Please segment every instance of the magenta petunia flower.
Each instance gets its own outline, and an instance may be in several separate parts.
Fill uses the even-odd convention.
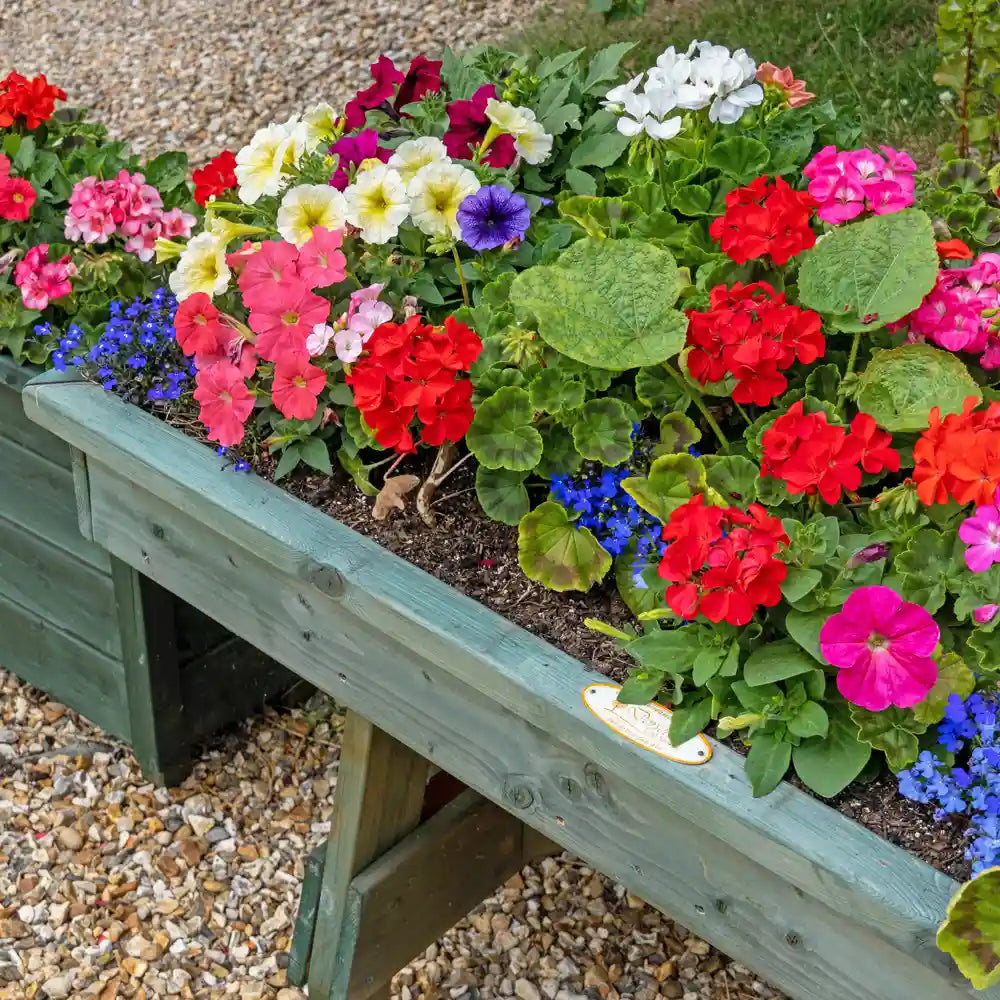
[[[975,622],[979,624],[985,624],[991,621],[995,616],[998,610],[1000,610],[1000,605],[994,604],[986,604],[975,609],[973,615]]]
[[[894,589],[884,586],[865,586],[857,589],[847,598],[842,611],[831,616],[820,630],[820,646],[823,656],[838,669],[837,688],[849,702],[871,711],[881,711],[892,705],[903,708],[913,706],[924,699],[937,680],[938,668],[931,656],[940,639],[940,630],[930,613],[919,605],[906,601]]]
[[[960,525],[958,533],[961,540],[969,546],[965,552],[965,560],[969,569],[974,572],[985,572],[995,563],[1000,562],[1000,508],[995,504],[977,506],[974,514],[968,518]]]

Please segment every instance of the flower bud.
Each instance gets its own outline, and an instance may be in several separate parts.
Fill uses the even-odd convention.
[[[846,565],[848,569],[854,569],[862,565],[876,562],[887,558],[890,553],[890,545],[885,542],[876,542],[864,547],[853,554],[848,560]]]

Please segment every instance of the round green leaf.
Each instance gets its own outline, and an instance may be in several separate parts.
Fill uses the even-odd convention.
[[[705,469],[701,460],[687,453],[661,456],[653,461],[647,477],[628,477],[622,481],[622,488],[633,497],[641,507],[660,521],[666,522],[673,511],[688,501],[697,493],[703,493],[707,487]]]
[[[481,464],[490,470],[502,468],[518,471],[529,471],[537,465],[542,454],[543,442],[540,434],[532,425],[533,413],[528,392],[518,387],[509,386],[500,389],[480,404],[466,436],[466,443]]]
[[[570,431],[559,425],[548,426],[542,433],[543,445],[542,456],[535,470],[536,474],[546,480],[554,475],[571,475],[577,471],[582,461],[582,456],[577,451]]]
[[[744,507],[755,501],[757,496],[756,484],[759,473],[758,466],[745,456],[725,456],[715,458],[707,464],[707,484],[723,497],[727,504]]]
[[[518,275],[511,286],[511,298],[520,313],[534,317],[540,337],[553,348],[586,365],[618,371],[661,363],[676,355],[684,345],[687,323],[685,315],[673,308],[680,290],[680,276],[672,254],[645,241],[631,239],[607,240],[584,238],[572,245],[554,264],[529,268]]]
[[[578,409],[584,402],[586,390],[582,382],[571,378],[557,368],[545,368],[533,379],[528,388],[532,408],[537,411],[553,414]]]
[[[612,558],[588,529],[576,527],[570,520],[565,509],[557,502],[547,501],[521,519],[519,528],[518,551],[521,569],[529,579],[536,581],[555,591],[578,590],[585,591],[605,576],[611,566]]]
[[[877,351],[858,380],[855,397],[859,409],[875,418],[877,423],[891,432],[920,432],[928,427],[930,409],[939,406],[942,416],[961,411],[965,399],[971,396],[980,401],[982,393],[962,362],[955,354],[924,344],[907,344],[894,349]]]
[[[941,721],[944,717],[947,701],[951,694],[958,694],[963,700],[975,690],[975,678],[972,671],[959,654],[953,652],[943,653],[934,656],[938,669],[938,677],[934,686],[923,701],[913,707],[913,714],[919,722],[933,725]]]
[[[917,759],[919,748],[917,737],[927,731],[928,723],[919,722],[911,710],[892,707],[876,713],[852,704],[850,713],[862,740],[876,749],[884,752],[890,768],[896,772],[907,766]]]
[[[529,497],[523,481],[528,473],[514,471],[507,469],[489,469],[481,466],[477,469],[475,483],[477,497],[484,512],[488,517],[503,524],[517,525],[530,508]]]
[[[741,183],[749,182],[765,172],[771,158],[767,145],[748,137],[739,136],[713,145],[709,151],[706,160],[706,165],[720,171]]]
[[[632,454],[632,419],[624,403],[616,398],[596,398],[588,401],[582,408],[572,430],[574,443],[578,452],[586,459],[600,462],[611,467],[625,462]]]
[[[1000,886],[1000,868],[995,867],[985,871],[962,886],[949,904],[946,917],[937,934],[938,947],[951,956],[962,973],[976,990],[985,990],[1000,982],[1000,908],[997,903]]]
[[[684,414],[675,412],[667,414],[660,420],[660,445],[664,454],[682,453],[701,439],[701,432],[690,418]]]
[[[798,284],[800,305],[826,314],[834,326],[842,330],[859,331],[876,328],[901,318],[918,307],[925,294],[934,286],[939,269],[931,219],[916,208],[899,212],[878,216],[840,227],[820,240],[813,249],[803,254]]]
[[[636,374],[635,389],[637,399],[655,413],[670,411],[682,412],[687,409],[691,402],[694,393],[682,388],[674,377],[661,364],[640,369]]]

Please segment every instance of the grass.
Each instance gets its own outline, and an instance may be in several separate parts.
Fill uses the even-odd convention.
[[[650,0],[646,16],[605,25],[600,17],[586,13],[583,0],[564,0],[553,5],[525,27],[515,42],[519,45],[545,51],[565,46],[595,48],[613,41],[639,39],[631,65],[637,69],[650,65],[668,44],[685,47],[692,38],[707,39],[735,48],[744,47],[758,61],[790,65],[818,96],[857,109],[866,141],[901,146],[927,164],[938,145],[952,137],[952,124],[942,106],[933,76],[938,58],[934,30],[937,4],[931,0],[668,0]]]

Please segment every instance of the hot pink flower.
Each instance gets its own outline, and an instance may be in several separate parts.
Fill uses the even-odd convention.
[[[969,546],[965,552],[965,560],[968,567],[972,572],[986,572],[995,563],[1000,562],[1000,510],[996,496],[994,504],[977,506],[974,514],[963,521],[958,530],[959,538]]]
[[[940,631],[931,614],[919,605],[905,601],[894,589],[884,586],[865,586],[857,589],[847,598],[842,611],[831,616],[820,630],[820,645],[823,656],[834,666],[840,668],[837,677],[837,689],[850,702],[871,711],[881,711],[892,705],[904,708],[913,706],[924,699],[937,680],[938,668],[931,656],[940,639]]]
[[[247,259],[240,274],[239,283],[244,303],[250,309],[265,308],[272,297],[280,294],[290,285],[297,286],[301,284],[297,268],[299,253],[295,246],[282,240],[262,242],[259,250]]]
[[[0,180],[2,180],[9,176],[11,161],[4,154],[0,154]]]
[[[313,292],[302,281],[289,281],[277,288],[266,301],[261,302],[249,312],[248,325],[258,334],[254,345],[262,358],[276,362],[288,355],[308,355],[306,341],[316,325],[324,323],[328,318],[330,306],[328,301]]]
[[[272,391],[272,399],[275,405],[286,418],[307,420],[315,416],[318,396],[326,385],[327,377],[323,370],[309,363],[308,357],[299,355],[280,359],[275,369]]]
[[[68,254],[57,261],[48,261],[49,244],[42,244],[30,249],[15,267],[15,283],[20,289],[24,306],[33,310],[44,310],[51,300],[62,298],[72,292],[72,287],[69,279],[76,274],[76,269]]]
[[[1000,605],[994,604],[988,604],[979,607],[974,610],[973,616],[976,623],[981,624],[985,624],[991,621],[996,614],[1000,609]]]
[[[226,447],[235,446],[242,441],[245,431],[245,423],[253,409],[254,396],[247,388],[241,370],[234,365],[219,362],[197,372],[194,397],[201,405],[199,418],[208,430],[208,438]]]
[[[313,230],[312,238],[299,249],[298,272],[301,278],[312,288],[326,287],[343,281],[346,276],[346,257],[340,250],[343,240],[342,233],[338,230],[332,231],[318,225]]]
[[[850,151],[839,151],[833,146],[827,146],[814,156],[802,171],[809,180],[808,191],[820,203],[817,213],[824,221],[835,224],[854,218],[866,210],[878,215],[899,211],[914,203],[916,164],[907,154],[883,145],[881,155],[868,148]]]

